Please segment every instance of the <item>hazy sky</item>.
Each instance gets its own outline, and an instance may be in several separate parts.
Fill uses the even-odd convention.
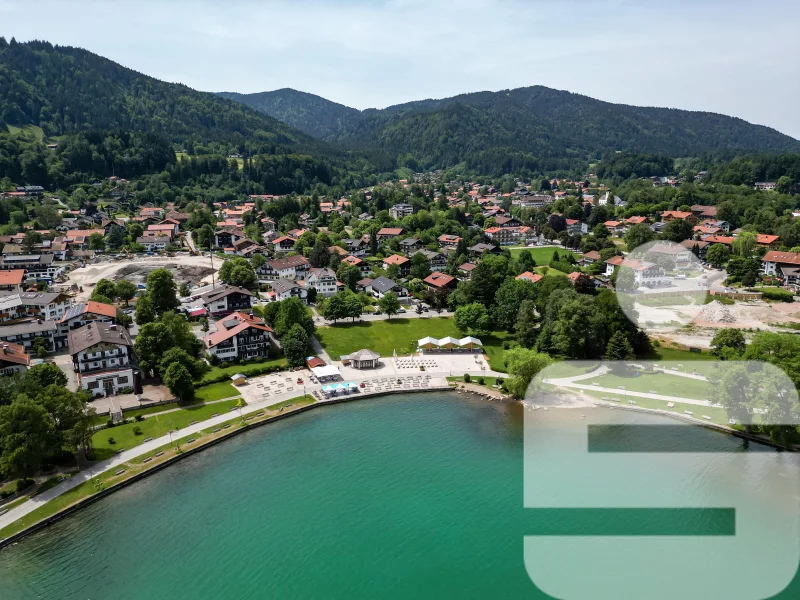
[[[0,0],[0,35],[20,41],[35,39],[82,47],[149,75],[208,91],[256,92],[291,86],[357,108],[378,107],[430,97],[440,98],[470,91],[507,89],[538,84],[571,91],[614,102],[712,111],[737,116],[800,138],[800,1],[794,0],[627,0],[393,0],[249,0],[209,2],[182,0],[139,1]]]

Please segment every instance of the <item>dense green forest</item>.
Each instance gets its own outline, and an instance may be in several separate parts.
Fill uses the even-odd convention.
[[[284,149],[297,149],[302,143],[315,144],[301,133],[274,119],[214,94],[195,91],[183,85],[163,82],[139,73],[82,49],[52,45],[46,42],[10,43],[0,37],[0,116],[6,125],[37,125],[49,137],[91,130],[121,130],[155,134],[186,147],[187,152],[203,153],[192,146],[217,142],[217,150],[274,154]]]
[[[354,110],[295,90],[243,95],[226,95],[293,125],[318,138],[352,147],[379,149],[396,155],[399,165],[416,170],[465,164],[470,171],[497,174],[527,170],[532,172],[570,169],[608,152],[619,151],[675,156],[690,156],[719,151],[799,151],[800,142],[767,127],[750,124],[741,119],[710,113],[661,108],[638,107],[608,103],[577,94],[536,86],[520,89],[467,94],[440,100],[427,100],[389,107],[381,110],[371,109],[355,114]]]
[[[325,138],[338,135],[340,131],[346,129],[353,120],[360,118],[360,111],[328,100],[318,96],[287,88],[278,90],[251,94],[243,94],[232,92],[220,92],[220,96],[245,104],[263,113],[273,117],[307,134],[317,138]]]

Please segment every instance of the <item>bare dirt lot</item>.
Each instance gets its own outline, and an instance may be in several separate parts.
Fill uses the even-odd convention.
[[[104,261],[75,270],[70,273],[68,283],[82,287],[84,291],[76,296],[77,301],[87,300],[94,285],[101,279],[107,279],[113,281],[125,279],[137,285],[145,283],[147,275],[154,270],[160,268],[165,268],[171,271],[177,284],[187,283],[191,285],[196,285],[202,282],[211,282],[211,274],[216,273],[223,261],[215,258],[213,270],[208,257],[181,255],[173,257],[146,257],[115,261]]]
[[[788,303],[759,301],[738,302],[732,305],[724,305],[718,302],[713,302],[703,306],[702,310],[691,319],[691,327],[657,327],[652,329],[652,333],[680,344],[707,348],[716,331],[721,328],[736,328],[746,330],[756,330],[791,333],[790,324],[800,323],[800,302]],[[686,317],[689,310],[696,310],[696,307],[689,307],[683,315],[675,315],[676,322],[681,316]],[[678,308],[670,310],[682,311]]]

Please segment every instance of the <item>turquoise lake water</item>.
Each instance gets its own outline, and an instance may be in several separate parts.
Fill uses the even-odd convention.
[[[546,598],[528,579],[523,560],[523,537],[537,526],[523,507],[522,411],[516,406],[496,404],[448,393],[429,393],[326,407],[248,432],[153,475],[0,552],[0,599],[92,599],[401,598]],[[741,448],[741,441],[693,426],[690,433],[722,447]],[[782,598],[800,598],[796,584]]]

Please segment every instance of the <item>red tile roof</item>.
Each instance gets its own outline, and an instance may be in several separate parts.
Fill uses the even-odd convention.
[[[7,342],[0,342],[0,360],[6,361],[12,363],[28,366],[30,362],[30,357],[25,351],[24,346]]]
[[[516,276],[515,280],[522,280],[529,281],[535,283],[542,279],[543,277],[542,275],[528,271]]]
[[[399,266],[404,264],[411,259],[395,254],[391,256],[384,259],[384,263],[390,265],[395,264]]]
[[[205,337],[204,341],[208,348],[215,346],[228,339],[249,328],[253,328],[263,331],[272,332],[272,330],[261,318],[244,314],[240,312],[235,312],[230,315],[216,322],[217,331]],[[223,323],[233,320],[237,320],[238,324],[226,329],[223,324]]]
[[[20,285],[24,278],[25,273],[25,269],[17,269],[13,270],[5,271],[0,271],[0,285]]]
[[[768,251],[761,260],[764,262],[771,262],[783,264],[787,264],[800,265],[800,253],[773,251]]]
[[[403,228],[381,228],[377,233],[377,235],[388,235],[395,236],[399,235],[403,232]]]
[[[424,279],[424,282],[435,287],[441,288],[447,286],[453,282],[455,278],[449,275],[436,271]]]

